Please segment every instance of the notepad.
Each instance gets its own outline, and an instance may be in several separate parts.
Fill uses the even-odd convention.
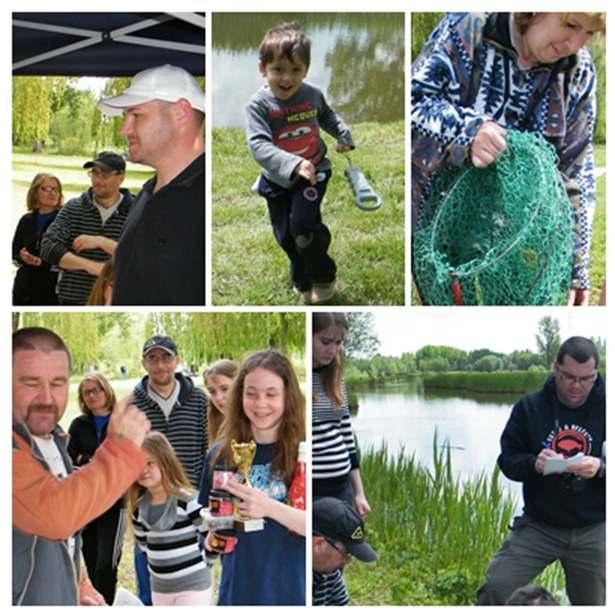
[[[545,462],[543,474],[547,475],[555,473],[561,473],[566,472],[568,467],[579,463],[583,459],[583,454],[579,452],[575,455],[569,458],[548,458]]]

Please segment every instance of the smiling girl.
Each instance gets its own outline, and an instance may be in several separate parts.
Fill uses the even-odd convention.
[[[247,443],[253,440],[256,444],[256,452],[249,475],[250,486],[231,481],[225,488],[238,498],[237,509],[242,516],[265,519],[264,530],[238,533],[234,551],[222,555],[222,575],[219,596],[219,605],[305,605],[305,511],[293,508],[286,503],[290,483],[297,458],[299,442],[305,439],[304,399],[290,361],[276,350],[271,349],[253,353],[244,360],[225,407],[225,417],[219,433],[219,441],[207,455],[198,501],[207,507],[212,486],[213,469],[218,464],[232,465],[231,441]],[[214,551],[211,532],[206,538],[205,547]]]

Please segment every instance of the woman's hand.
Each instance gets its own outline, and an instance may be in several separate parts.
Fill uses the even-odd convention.
[[[24,247],[19,252],[20,259],[27,265],[34,266],[41,266],[42,262],[41,258],[33,255]]]
[[[239,513],[245,517],[260,518],[270,516],[270,512],[272,500],[266,494],[259,490],[237,482],[231,479],[224,488],[237,498],[236,507]]]
[[[356,510],[359,516],[363,519],[371,512],[371,508],[367,500],[363,494],[359,494],[355,496],[354,502]]]
[[[493,121],[486,121],[480,127],[475,137],[470,149],[471,161],[474,166],[478,168],[482,168],[486,167],[497,160],[500,155],[506,148],[505,136],[506,132],[503,128]]]

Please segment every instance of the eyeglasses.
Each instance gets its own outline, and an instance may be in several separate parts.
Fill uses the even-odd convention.
[[[44,192],[48,193],[59,194],[59,189],[55,187],[45,186],[40,186],[39,189]]]
[[[102,392],[102,388],[98,386],[90,389],[82,389],[82,393],[83,397],[93,396],[98,394]]]
[[[162,355],[153,355],[155,356],[148,355],[144,357],[144,361],[149,364],[154,365],[158,363],[168,364],[172,363],[176,356],[169,354],[164,354]]]
[[[106,172],[95,169],[90,169],[87,173],[90,178],[97,178],[101,179],[106,180],[115,175],[120,175],[121,173],[117,171],[110,172]]]
[[[577,377],[565,371],[558,367],[556,367],[557,373],[561,376],[563,381],[569,384],[577,383],[581,385],[586,386],[594,382],[597,377],[597,373],[590,375]]]
[[[330,538],[323,536],[324,540],[332,547],[341,554],[345,561],[346,561],[350,560],[352,556],[351,555],[345,548],[343,549],[337,546]]]

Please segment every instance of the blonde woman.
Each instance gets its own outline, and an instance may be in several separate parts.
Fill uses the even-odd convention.
[[[45,231],[54,220],[63,203],[62,185],[58,178],[48,173],[39,173],[33,179],[28,191],[26,203],[28,211],[20,220],[15,231],[12,244],[13,261],[18,267],[13,286],[13,305],[57,305],[58,301],[55,290],[58,272],[40,258],[40,242]]]

